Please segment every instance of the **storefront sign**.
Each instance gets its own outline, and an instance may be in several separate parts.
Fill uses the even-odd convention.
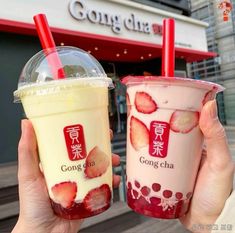
[[[165,11],[128,0],[57,0],[43,1],[43,5],[40,1],[34,1],[32,5],[32,0],[23,0],[25,1],[14,0],[8,1],[0,0],[0,4],[4,5],[0,10],[0,23],[8,20],[14,22],[34,25],[33,19],[33,15],[40,13],[46,14],[49,23],[52,28],[56,28],[62,31],[64,30],[73,34],[80,33],[87,33],[95,37],[100,36],[116,40],[119,39],[128,43],[148,43],[154,45],[161,46],[162,42],[162,22],[164,18],[175,18],[176,23],[175,32],[175,41],[176,47],[187,48],[207,52],[207,48],[206,33],[205,29],[207,24],[191,18]],[[20,14],[18,9],[22,9],[25,14]]]
[[[126,28],[126,30],[138,32],[148,34],[152,33],[154,34],[161,35],[162,33],[162,26],[156,23],[152,24],[149,22],[140,18],[135,14],[131,12],[129,17],[124,17],[123,18],[121,14],[114,14],[102,11],[103,10],[98,10],[94,8],[91,9],[85,4],[86,2],[82,0],[72,0],[69,5],[69,11],[70,13],[76,20],[81,21],[87,20],[91,23],[98,24],[110,27],[113,32],[117,34],[118,34],[122,33]]]

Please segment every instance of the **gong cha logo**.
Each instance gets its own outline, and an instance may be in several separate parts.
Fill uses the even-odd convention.
[[[224,0],[218,4],[218,8],[222,10],[223,10],[223,19],[224,21],[228,21],[229,19],[229,15],[232,10],[232,3],[228,0]]]
[[[86,5],[88,1],[82,0],[71,0],[69,4],[69,11],[73,18],[79,21],[87,21],[93,24],[98,24],[110,27],[113,32],[117,34],[122,33],[123,27],[129,31],[140,32],[140,33],[149,34],[153,33],[155,35],[162,35],[162,25],[155,23],[151,23],[145,20],[139,18],[136,14],[132,13],[128,17],[123,17],[118,10],[110,13],[103,11],[103,9],[96,9],[94,5],[94,7],[90,8]]]

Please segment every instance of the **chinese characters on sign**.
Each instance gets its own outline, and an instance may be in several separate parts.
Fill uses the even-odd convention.
[[[224,21],[228,21],[229,19],[229,15],[232,9],[232,5],[230,1],[228,0],[221,0],[223,1],[219,3],[218,8],[222,10],[223,10],[223,19]]]
[[[160,25],[155,23],[153,24],[152,25],[153,33],[155,34],[162,35],[163,33],[163,29],[162,25]]]
[[[85,142],[84,138],[83,127],[80,125],[71,125],[73,126],[68,126],[64,128],[64,133],[67,149],[69,157],[70,160],[74,161],[78,160],[83,159],[86,157],[86,153]]]
[[[152,121],[150,125],[150,135],[149,154],[152,156],[156,157],[165,158],[167,155],[168,148],[169,134],[169,124],[165,122],[156,121]]]

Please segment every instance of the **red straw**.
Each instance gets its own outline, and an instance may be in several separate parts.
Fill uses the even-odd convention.
[[[164,19],[163,24],[163,39],[162,58],[162,76],[167,77],[174,77],[175,61],[175,46],[174,48],[175,42],[175,23],[174,19]]]
[[[53,53],[47,55],[47,59],[51,69],[53,76],[54,79],[60,79],[65,78],[65,72],[64,72],[62,64],[58,54],[56,51],[55,47],[56,47],[50,28],[47,21],[46,15],[42,14],[38,14],[33,17],[37,31],[43,50],[44,49]]]

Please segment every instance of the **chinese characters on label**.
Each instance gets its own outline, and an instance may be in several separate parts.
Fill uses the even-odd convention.
[[[168,148],[169,134],[169,130],[170,128],[168,123],[164,122],[156,121],[152,121],[150,125],[150,135],[149,154],[152,156],[157,157],[164,158],[167,156]]]
[[[63,131],[64,131],[64,135],[66,143],[68,153],[69,157],[70,160],[74,161],[78,160],[83,159],[86,157],[86,150],[84,137],[83,128],[82,126],[78,124],[79,125],[74,125],[65,127]]]
[[[228,0],[223,0],[218,4],[218,8],[222,10],[223,10],[223,19],[224,21],[228,21],[229,19],[229,15],[232,10],[232,3]]]

